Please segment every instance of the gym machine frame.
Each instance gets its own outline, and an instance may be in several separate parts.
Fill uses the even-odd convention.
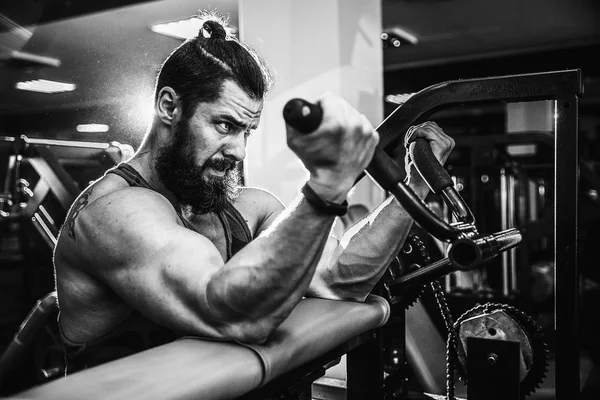
[[[578,102],[583,93],[582,75],[579,69],[452,81],[431,86],[415,94],[393,112],[377,129],[380,134],[383,148],[391,154],[398,145],[402,145],[403,133],[412,125],[422,122],[435,112],[444,107],[489,102],[512,102],[553,100],[555,104],[554,168],[555,176],[554,205],[554,254],[555,276],[554,282],[555,326],[557,347],[555,351],[556,371],[555,391],[557,399],[567,399],[579,392],[580,383],[578,338],[578,302],[579,284],[577,243],[578,199],[579,195]],[[439,232],[430,231],[435,237]]]
[[[74,200],[82,190],[61,164],[61,160],[69,160],[73,162],[80,160],[84,154],[89,157],[86,161],[98,163],[106,168],[112,167],[134,153],[130,145],[123,145],[117,142],[106,143],[30,138],[22,134],[18,137],[0,136],[0,146],[9,148],[10,152],[7,167],[3,191],[0,195],[0,219],[4,218],[8,219],[23,218],[30,220],[48,246],[53,249],[56,244],[60,221],[55,221],[42,204],[48,195],[53,194],[65,211],[69,209]],[[30,183],[21,177],[22,163],[30,164],[40,178],[32,189],[28,187]],[[26,203],[25,209],[20,208],[20,202]],[[23,195],[28,194],[29,198]]]
[[[442,241],[450,242],[448,257],[385,284],[388,299],[394,304],[396,295],[401,296],[403,290],[417,284],[430,282],[456,270],[470,270],[521,242],[520,234],[515,228],[488,236],[478,233],[470,210],[453,188],[444,170],[422,171],[418,165],[438,164],[423,141],[411,155],[417,167],[435,193],[441,195],[460,222],[450,224],[436,217],[399,177],[398,167],[402,160],[393,160],[394,150],[403,145],[405,133],[409,127],[423,122],[434,113],[445,107],[490,102],[555,101],[554,165],[555,171],[554,211],[555,323],[557,343],[577,343],[578,258],[577,251],[578,183],[578,98],[584,94],[580,69],[569,70],[441,82],[426,88],[412,96],[377,127],[381,140],[373,158],[366,171],[385,190],[389,191],[425,230]],[[405,319],[401,307],[393,307],[392,316],[386,325],[376,330],[374,334],[375,341],[361,346],[348,353],[347,400],[370,398],[383,399],[390,395],[403,393],[402,384],[383,378],[382,354],[387,344],[381,339],[386,333],[396,337],[395,344],[403,347],[397,354],[404,360],[404,337],[398,338],[399,332],[390,332],[391,326],[402,329]],[[561,399],[579,392],[579,353],[576,347],[559,345],[556,350],[556,397]],[[284,108],[284,118],[300,132],[311,133],[320,123],[320,108],[295,98]],[[519,393],[518,383],[505,360],[493,361],[497,367],[488,373],[506,372],[505,376],[512,376],[509,386],[516,386],[516,390],[503,388],[499,385],[494,388],[504,393]],[[481,355],[496,353],[506,344],[494,340],[488,341],[469,340]],[[468,392],[476,397],[483,396],[483,385],[477,384],[478,389]],[[511,355],[513,360],[518,360],[518,345],[516,352]],[[478,370],[477,379],[487,379]],[[469,356],[469,366],[476,362]],[[401,367],[394,375],[403,372]],[[355,372],[356,365],[361,372]]]

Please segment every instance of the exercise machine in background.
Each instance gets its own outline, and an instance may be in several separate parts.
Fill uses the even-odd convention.
[[[0,219],[7,221],[24,219],[30,221],[42,239],[50,248],[54,248],[60,226],[69,208],[79,193],[92,181],[98,178],[109,168],[134,154],[131,145],[124,145],[117,142],[106,143],[39,139],[21,136],[19,137],[0,137],[0,146],[4,148],[7,161],[4,171],[4,183],[0,198]]]

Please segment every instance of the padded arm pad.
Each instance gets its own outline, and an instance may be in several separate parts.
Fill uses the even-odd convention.
[[[10,399],[127,399],[209,399],[234,399],[307,362],[337,347],[355,336],[384,324],[390,316],[389,304],[381,297],[371,295],[362,303],[308,298],[301,301],[291,314],[278,328],[264,345],[246,345],[194,337],[182,338],[171,343],[88,369],[25,391]]]

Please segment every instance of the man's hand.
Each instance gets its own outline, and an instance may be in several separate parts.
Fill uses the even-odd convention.
[[[343,201],[354,184],[356,179],[369,164],[379,139],[379,135],[366,117],[360,113],[342,98],[331,94],[326,94],[318,99],[323,112],[323,119],[317,130],[309,134],[302,134],[287,125],[287,144],[301,160],[310,173],[310,184],[314,191],[327,200],[335,202]]]
[[[406,154],[405,159],[405,166],[409,184],[411,185],[416,192],[426,195],[429,191],[427,184],[423,180],[410,157],[410,152],[414,143],[417,138],[423,138],[428,142],[434,155],[443,166],[455,145],[455,141],[444,132],[435,122],[428,121],[421,124],[410,127],[406,134],[405,141]]]

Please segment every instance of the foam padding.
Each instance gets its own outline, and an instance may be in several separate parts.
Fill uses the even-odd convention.
[[[390,316],[389,304],[383,298],[372,295],[363,303],[318,299],[303,299],[290,315],[263,345],[246,345],[228,342],[210,340],[197,337],[186,337],[152,349],[82,371],[30,389],[8,399],[42,399],[46,400],[95,399],[145,399],[198,399],[209,400],[234,399],[305,363],[314,359],[357,335],[384,324]]]
[[[264,367],[263,384],[323,354],[359,334],[382,325],[388,320],[390,311],[388,302],[379,296],[369,295],[364,303],[356,303],[317,299],[304,299],[294,311],[275,332],[264,345],[246,345],[258,354]]]

